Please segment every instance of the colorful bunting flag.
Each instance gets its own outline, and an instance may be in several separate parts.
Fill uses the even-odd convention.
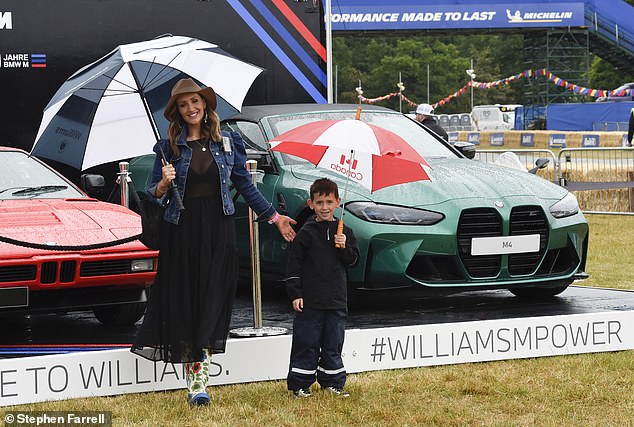
[[[443,106],[454,98],[466,93],[471,86],[481,89],[488,89],[496,87],[502,84],[508,84],[513,81],[523,78],[545,77],[554,84],[558,86],[563,87],[578,94],[594,97],[617,96],[633,96],[634,90],[628,89],[617,91],[591,89],[567,82],[546,69],[542,69],[534,70],[530,69],[506,78],[491,82],[482,82],[470,81],[464,86],[454,93],[431,105],[435,108],[439,106]],[[400,96],[403,101],[407,102],[409,106],[416,107],[418,104],[408,99],[402,93],[396,92],[376,98],[366,98],[361,95],[358,96],[359,101],[363,103],[372,104],[390,99],[396,96]]]

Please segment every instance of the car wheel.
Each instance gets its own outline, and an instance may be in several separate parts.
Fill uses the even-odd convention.
[[[552,287],[530,287],[509,289],[509,291],[518,297],[523,298],[531,299],[546,298],[555,296],[561,293],[566,290],[569,284]]]
[[[98,307],[93,310],[95,317],[103,324],[107,326],[127,326],[135,324],[143,315],[145,311],[146,303],[129,303],[131,304],[126,304]]]

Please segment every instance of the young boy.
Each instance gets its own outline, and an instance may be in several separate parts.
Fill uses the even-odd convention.
[[[347,316],[347,280],[346,269],[355,265],[359,258],[359,250],[352,230],[346,226],[343,234],[337,235],[337,220],[334,216],[335,209],[341,205],[336,183],[326,178],[316,179],[310,188],[310,199],[306,202],[315,213],[300,229],[292,244],[288,260],[286,286],[296,316],[294,320],[292,345],[287,385],[297,398],[311,397],[310,387],[316,380],[325,391],[344,397],[350,396],[343,388],[346,380],[346,374],[341,357]]]

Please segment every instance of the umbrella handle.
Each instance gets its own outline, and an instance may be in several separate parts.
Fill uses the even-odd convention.
[[[181,211],[185,209],[179,191],[178,193],[178,189],[173,181],[170,181],[170,183],[168,186],[168,191],[171,202],[175,204],[179,211]]]
[[[179,211],[186,209],[183,204],[182,199],[176,185],[172,179],[167,187],[167,191],[169,194],[170,201],[175,204]],[[166,156],[160,144],[159,145],[162,159],[164,165],[168,163]]]
[[[338,221],[337,230],[337,234],[339,235],[343,234],[344,224],[343,219],[341,219]],[[335,247],[338,248],[343,248],[344,246],[340,244],[335,243]]]

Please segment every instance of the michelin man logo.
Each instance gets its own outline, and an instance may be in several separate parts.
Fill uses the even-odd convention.
[[[518,10],[515,11],[513,15],[509,9],[506,9],[507,19],[508,17],[509,22],[519,22],[523,21],[523,19],[521,15],[521,12]]]

